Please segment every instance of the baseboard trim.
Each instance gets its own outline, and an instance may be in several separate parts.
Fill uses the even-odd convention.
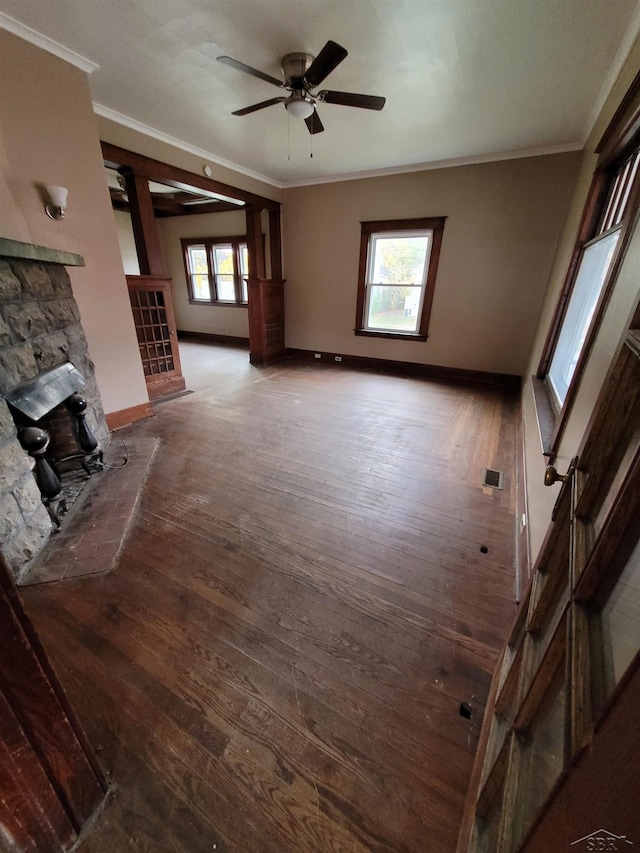
[[[221,344],[238,347],[245,349],[249,349],[249,339],[243,337],[217,334],[182,330],[178,330],[177,333],[179,340],[208,343]]]
[[[154,416],[154,411],[151,403],[147,402],[142,404],[113,412],[105,415],[107,426],[111,429],[119,429],[134,423]]]
[[[521,380],[520,376],[508,374],[496,373],[409,362],[330,353],[320,351],[320,360],[315,357],[317,351],[292,348],[286,348],[287,357],[295,360],[310,361],[323,366],[356,368],[381,372],[389,372],[407,376],[414,376],[443,381],[450,381],[477,384],[488,384],[519,389]],[[336,354],[342,359],[336,363]]]
[[[531,556],[529,530],[529,520],[527,486],[526,449],[524,442],[524,434],[525,426],[523,416],[522,397],[520,403],[520,417],[516,439],[516,512],[515,549],[516,563],[515,596],[518,605],[526,593],[529,585],[531,573]]]
[[[262,353],[258,354],[254,353],[250,353],[250,363],[254,366],[266,366],[280,362],[287,358],[287,354],[285,350],[280,350],[270,353]]]

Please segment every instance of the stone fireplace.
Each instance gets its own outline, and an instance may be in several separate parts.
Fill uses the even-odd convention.
[[[99,443],[104,446],[108,440],[108,432],[92,363],[66,266],[84,266],[84,260],[77,255],[0,238],[0,395],[21,384],[69,361],[83,375],[85,382],[82,392],[88,403],[87,422]],[[42,502],[32,471],[31,461],[18,442],[15,422],[7,402],[0,397],[0,550],[16,579],[45,545],[52,531],[52,522]],[[72,423],[67,413],[57,413],[56,441],[64,443],[67,429],[72,440]]]

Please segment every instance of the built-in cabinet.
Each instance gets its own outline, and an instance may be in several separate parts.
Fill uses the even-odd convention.
[[[151,400],[184,390],[186,386],[182,375],[175,319],[171,293],[171,278],[141,275],[126,277],[142,365],[149,395]]]

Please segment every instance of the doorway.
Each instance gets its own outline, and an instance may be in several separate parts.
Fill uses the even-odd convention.
[[[228,319],[238,307],[243,307],[245,334],[248,338],[251,364],[262,364],[284,355],[284,300],[281,261],[280,206],[276,201],[228,186],[210,178],[187,172],[102,142],[104,160],[114,209],[130,216],[130,233],[120,242],[142,362],[149,394],[152,400],[184,390],[178,343],[178,323],[184,316],[176,318],[175,300],[178,293],[190,310],[201,310],[205,302],[209,318],[217,311],[227,312]],[[171,257],[167,263],[159,221],[186,222],[192,226],[184,230],[191,235],[208,214],[235,215],[234,228],[244,232],[228,239],[231,244],[240,243],[245,246],[246,267],[235,287],[237,306],[220,284],[225,275],[213,265],[219,251],[204,270],[192,271],[185,253],[184,268]],[[236,323],[227,323],[223,335],[213,333],[211,338],[238,337]],[[180,331],[203,331],[192,328],[188,320]],[[178,244],[178,240],[171,239],[171,253]],[[212,241],[202,238],[203,246]],[[193,288],[194,279],[201,287]]]

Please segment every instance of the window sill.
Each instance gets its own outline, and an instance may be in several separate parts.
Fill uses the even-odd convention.
[[[532,375],[531,380],[539,434],[543,455],[547,457],[552,457],[555,455],[554,446],[554,440],[556,432],[557,422],[557,418],[550,399],[546,384],[543,380],[534,375]]]
[[[356,336],[367,336],[379,338],[416,341],[426,341],[429,335],[425,335],[413,333],[399,333],[359,329],[355,329],[354,332]]]
[[[249,304],[245,302],[241,303],[225,301],[211,301],[205,300],[189,299],[189,304],[194,305],[202,306],[225,307],[234,307],[247,308]]]

